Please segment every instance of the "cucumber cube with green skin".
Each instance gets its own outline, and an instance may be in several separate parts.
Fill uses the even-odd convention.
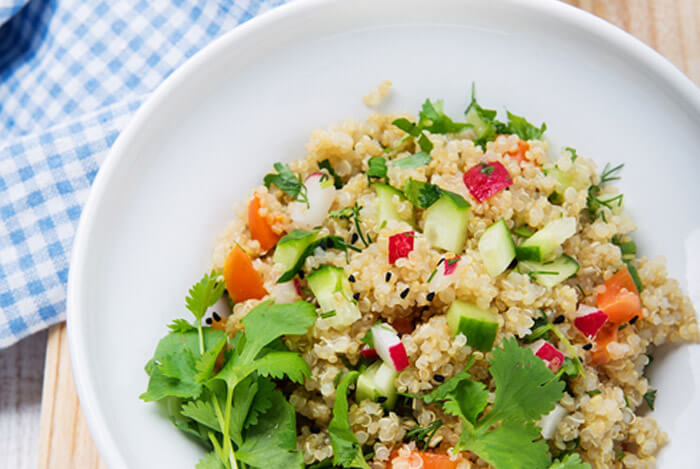
[[[443,190],[441,197],[425,211],[424,235],[433,247],[441,248],[459,255],[464,249],[467,235],[467,226],[470,216],[470,205],[463,197],[458,194]]]
[[[492,349],[498,329],[498,319],[496,314],[488,310],[482,309],[470,303],[464,302],[456,299],[450,306],[447,312],[447,320],[452,336],[455,336],[460,333],[464,334],[467,339],[467,345],[484,352],[488,352]]]
[[[478,245],[479,251],[487,271],[492,277],[496,277],[505,271],[514,259],[516,254],[515,249],[515,244],[505,221],[502,218],[487,228],[480,238]]]
[[[519,260],[539,262],[544,262],[552,259],[557,255],[558,250],[565,241],[576,233],[577,222],[575,217],[565,217],[550,222],[541,229],[521,243],[516,249],[516,255]]]
[[[398,373],[382,361],[377,361],[371,365],[360,374],[357,381],[355,398],[358,403],[364,400],[370,400],[376,402],[381,402],[382,406],[387,410],[393,409],[397,400],[397,393],[394,381]]]
[[[277,243],[273,257],[274,262],[280,264],[284,267],[284,272],[295,266],[297,262],[304,252],[317,238],[318,232],[312,232],[296,229],[281,238]]]
[[[307,277],[308,284],[316,298],[321,309],[322,313],[336,312],[333,316],[321,319],[318,321],[325,321],[330,327],[341,328],[352,324],[362,317],[356,302],[352,299],[353,293],[350,284],[342,268],[333,266],[324,266],[314,272]]]
[[[529,261],[520,261],[518,264],[518,272],[527,274],[537,283],[547,288],[551,288],[573,276],[579,271],[579,265],[577,261],[569,256],[564,254],[549,262],[540,263]]]
[[[381,227],[391,220],[396,220],[403,221],[413,226],[415,225],[415,220],[412,208],[408,215],[400,215],[397,209],[397,203],[406,200],[404,194],[399,190],[389,185],[375,182],[374,186],[377,197],[376,201],[377,215],[377,226]]]

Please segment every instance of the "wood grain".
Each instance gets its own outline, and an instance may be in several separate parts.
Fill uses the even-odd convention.
[[[82,415],[74,387],[68,354],[64,325],[54,326],[49,334],[47,350],[39,452],[39,469],[62,469],[66,468],[99,469],[105,468],[94,446]],[[661,53],[696,82],[700,84],[700,0],[563,0],[599,16],[634,35]]]

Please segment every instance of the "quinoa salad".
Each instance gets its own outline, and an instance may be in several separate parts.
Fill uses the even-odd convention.
[[[467,469],[652,468],[668,437],[652,415],[657,392],[645,373],[657,346],[669,342],[698,342],[699,334],[695,309],[676,281],[668,276],[663,257],[650,258],[639,252],[634,241],[635,226],[614,183],[622,176],[622,164],[600,167],[573,148],[551,149],[544,135],[546,129],[508,111],[503,117],[477,103],[473,88],[471,102],[458,120],[445,114],[441,101],[426,100],[417,115],[371,113],[364,122],[349,120],[312,134],[301,159],[283,156],[245,200],[234,206],[233,219],[216,241],[210,270],[188,291],[185,303],[189,318],[173,320],[145,368],[150,380],[142,400],[161,404],[175,426],[206,449],[197,469],[280,468]],[[389,81],[364,98],[370,107],[389,94]]]

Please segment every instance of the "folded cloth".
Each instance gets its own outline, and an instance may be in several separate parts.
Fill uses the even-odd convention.
[[[281,0],[140,0],[0,0],[0,348],[8,346],[25,336],[63,320],[65,316],[65,293],[72,242],[82,207],[100,165],[113,142],[142,102],[173,70],[213,39],[260,13],[285,2]]]

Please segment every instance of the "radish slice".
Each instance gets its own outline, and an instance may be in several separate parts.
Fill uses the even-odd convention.
[[[362,357],[366,359],[372,360],[378,358],[377,350],[368,346],[366,346],[362,348],[361,353]]]
[[[608,315],[597,308],[581,304],[576,313],[576,317],[574,320],[574,326],[589,339],[594,339],[608,319]]]
[[[407,257],[410,252],[414,249],[414,243],[415,231],[408,231],[402,233],[394,234],[388,238],[388,252],[389,264],[394,264],[397,259]]]
[[[449,259],[445,259],[437,266],[435,274],[429,283],[429,290],[432,292],[442,291],[452,284],[456,282],[457,278],[454,274],[458,267],[458,263],[462,259],[458,256]]]
[[[398,372],[406,368],[409,364],[408,357],[404,346],[395,330],[390,326],[386,324],[379,324],[371,327],[374,347],[379,357],[388,365]]]
[[[306,193],[309,203],[308,208],[305,202],[301,201],[294,201],[289,204],[289,214],[295,226],[304,229],[311,229],[322,224],[328,214],[329,209],[336,197],[336,191],[330,178],[322,182],[323,173],[312,173],[305,181]]]
[[[538,424],[541,429],[542,437],[547,440],[550,440],[554,437],[556,430],[561,423],[563,419],[568,413],[568,411],[560,405],[556,404],[554,409],[548,414],[542,417]]]
[[[473,197],[481,203],[512,184],[513,182],[506,168],[499,162],[493,162],[489,163],[481,162],[471,168],[464,174],[463,179],[464,183]]]
[[[556,347],[544,340],[540,339],[532,344],[530,346],[536,356],[542,359],[550,370],[556,373],[562,365],[564,360],[564,355]]]
[[[226,295],[222,295],[213,306],[209,307],[205,313],[202,318],[202,323],[205,324],[206,318],[211,318],[215,312],[216,314],[223,319],[227,318],[231,313],[232,310]]]

